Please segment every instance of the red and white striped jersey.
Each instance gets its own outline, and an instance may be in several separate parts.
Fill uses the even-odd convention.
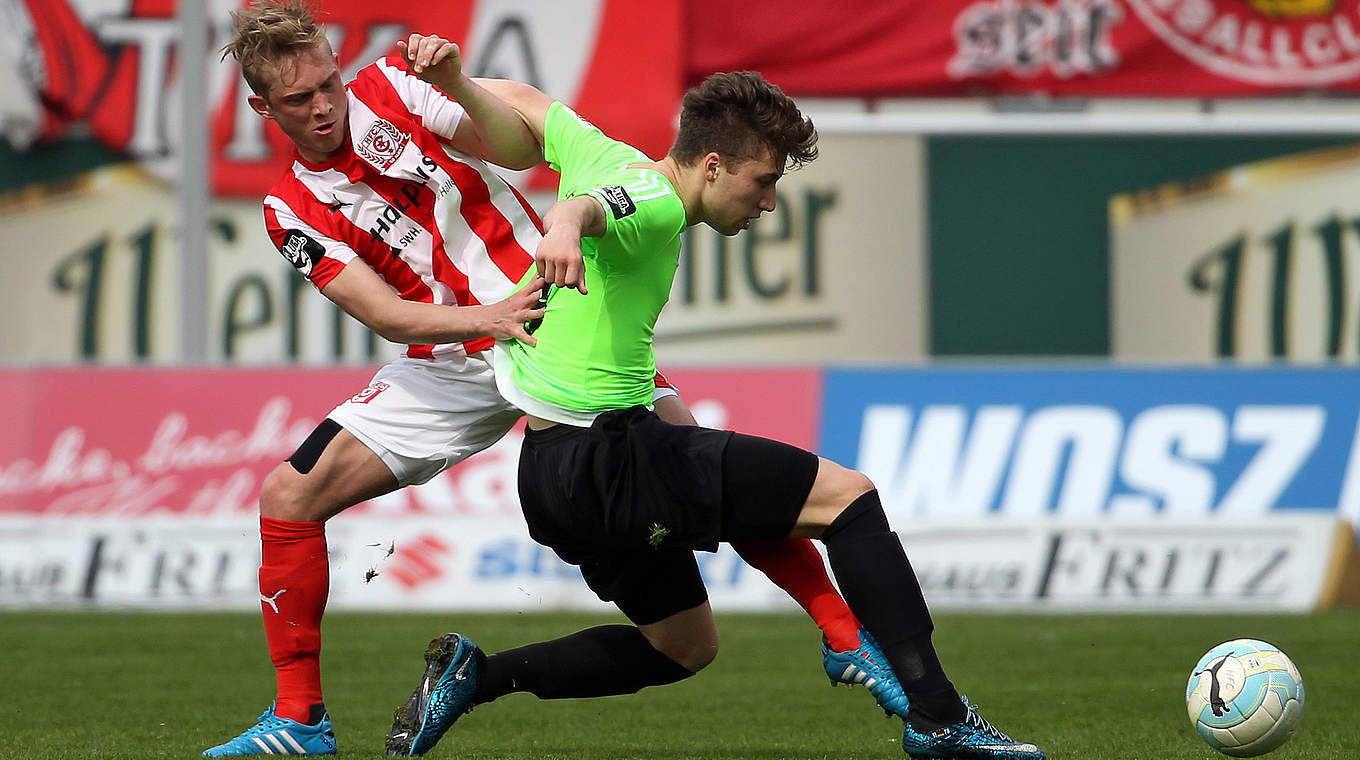
[[[427,303],[468,306],[504,300],[531,264],[541,236],[541,224],[526,200],[479,159],[456,151],[448,143],[465,112],[459,104],[409,72],[403,58],[393,54],[363,68],[347,86],[349,139],[341,151],[322,164],[311,164],[295,153],[293,162],[263,201],[267,232],[280,252],[320,290],[354,259],[359,258],[381,276],[403,299]],[[493,339],[487,338],[452,344],[407,346],[407,357],[428,358],[490,348]]]

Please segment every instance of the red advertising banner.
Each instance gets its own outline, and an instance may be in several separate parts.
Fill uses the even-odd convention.
[[[682,88],[717,70],[754,69],[797,96],[880,97],[991,95],[1226,97],[1313,91],[1360,92],[1360,0],[849,0],[840,4],[752,0],[738,7],[720,0],[569,0],[419,2],[415,0],[323,0],[323,16],[345,76],[384,54],[411,31],[437,32],[461,43],[470,73],[527,80],[576,107],[604,129],[656,156],[668,149]],[[142,160],[157,174],[173,175],[180,122],[176,0],[15,0],[0,27],[0,81],[8,82],[0,103],[0,136],[20,148],[85,128],[106,145]],[[207,96],[210,107],[213,184],[217,194],[260,197],[283,168],[291,149],[283,135],[249,109],[235,62],[218,60],[218,51],[231,35],[229,11],[242,0],[211,0]],[[548,183],[541,169],[533,185]]]
[[[0,516],[156,518],[225,518],[256,515],[258,488],[262,478],[291,452],[336,404],[366,388],[372,368],[171,370],[82,368],[65,370],[0,371],[4,429],[0,434]],[[815,447],[821,400],[821,374],[813,369],[675,371],[668,374],[702,424],[764,435],[810,449]],[[377,516],[519,516],[515,476],[522,427],[497,444],[421,486],[405,489],[357,507],[352,512]]]
[[[903,0],[898,2],[800,3],[796,13],[780,0],[751,0],[736,14],[721,0],[687,0],[687,80],[695,83],[714,70],[757,69],[794,95],[881,97],[1042,93],[1057,96],[1126,96],[1205,97],[1255,95],[1305,90],[1355,91],[1360,88],[1360,0]],[[722,34],[706,33],[720,17]]]
[[[437,32],[461,43],[470,73],[527,80],[575,107],[606,131],[658,156],[668,149],[682,88],[715,71],[754,69],[798,96],[887,97],[1023,94],[1066,96],[1226,97],[1320,90],[1342,92],[1360,91],[1360,0],[913,0],[791,4],[780,0],[752,0],[737,7],[724,0],[568,0],[420,2],[416,0],[322,0],[323,16],[345,76],[385,53],[411,31]],[[80,124],[106,145],[140,159],[160,175],[174,174],[179,122],[176,0],[15,0],[0,29],[0,80],[9,83],[0,102],[0,136],[20,147],[60,137]],[[217,52],[231,35],[229,11],[242,0],[211,0],[207,95],[210,106],[213,183],[218,194],[260,197],[283,168],[291,149],[282,133],[250,111],[235,62],[218,60]],[[532,184],[545,187],[548,177],[541,169]]]
[[[534,0],[510,4],[486,0],[455,0],[433,3],[410,0],[323,0],[317,4],[345,77],[385,54],[411,32],[436,33],[460,43],[468,73],[528,81],[585,112],[601,128],[659,157],[669,146],[681,91],[680,0],[657,0],[643,4],[612,0]],[[0,107],[0,132],[17,146],[58,137],[82,123],[104,144],[142,160],[159,173],[172,172],[180,118],[176,0],[18,0],[0,31],[0,76],[15,79]],[[243,0],[210,0],[208,99],[210,106],[213,185],[218,194],[261,198],[285,166],[292,149],[283,133],[248,109],[246,89],[234,60],[219,61],[220,50],[232,33],[229,12]]]

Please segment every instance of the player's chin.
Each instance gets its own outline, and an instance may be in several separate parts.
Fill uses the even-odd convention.
[[[345,136],[338,128],[333,126],[327,132],[317,132],[313,134],[310,141],[314,150],[327,155],[337,152],[340,148]]]

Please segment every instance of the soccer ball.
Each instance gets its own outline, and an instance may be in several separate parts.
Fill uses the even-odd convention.
[[[1302,716],[1305,694],[1300,674],[1291,660],[1275,646],[1259,640],[1237,639],[1216,645],[1200,658],[1189,679],[1186,694],[1186,702],[1189,718],[1204,741],[1224,754],[1236,757],[1254,757],[1274,750],[1289,738]]]

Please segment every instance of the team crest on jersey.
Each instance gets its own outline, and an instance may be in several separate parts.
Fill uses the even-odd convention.
[[[1263,86],[1320,86],[1360,76],[1360,0],[1129,0],[1128,4],[1141,21],[1163,41],[1197,65],[1218,75]]]
[[[600,189],[603,198],[612,209],[616,219],[620,219],[630,215],[636,211],[636,206],[633,200],[622,186],[609,186]]]
[[[316,263],[321,259],[325,252],[322,245],[299,230],[291,229],[286,232],[283,245],[279,248],[281,252],[295,268],[305,276],[309,276]]]
[[[381,118],[375,121],[357,147],[357,151],[365,160],[384,171],[394,163],[411,137],[401,132],[391,123]]]

